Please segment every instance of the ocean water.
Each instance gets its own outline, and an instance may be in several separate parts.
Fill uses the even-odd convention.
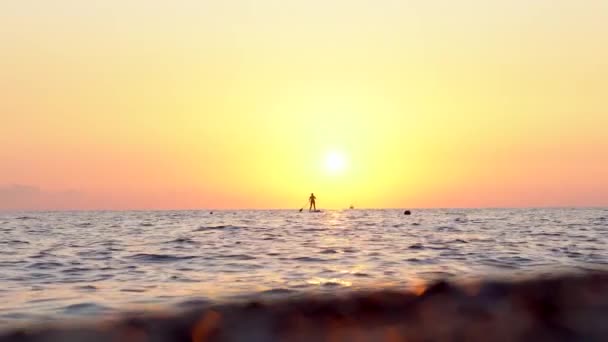
[[[209,211],[52,212],[0,213],[0,326],[6,327],[25,322],[40,322],[76,317],[99,317],[132,310],[164,308],[187,308],[198,303],[230,300],[244,296],[274,297],[324,292],[338,293],[353,290],[383,287],[402,288],[413,287],[421,282],[442,279],[466,280],[493,277],[512,277],[584,270],[606,270],[608,263],[608,209],[544,209],[414,210],[411,216],[404,216],[402,210],[347,210],[312,213],[282,210],[256,211]]]

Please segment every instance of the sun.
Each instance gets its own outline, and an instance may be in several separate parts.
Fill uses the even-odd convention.
[[[346,166],[346,159],[344,154],[336,151],[331,151],[326,155],[325,162],[325,167],[328,172],[334,174],[341,173],[345,170]]]

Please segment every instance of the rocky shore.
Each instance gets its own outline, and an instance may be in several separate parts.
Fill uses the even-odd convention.
[[[438,282],[414,292],[383,290],[353,293],[337,296],[314,296],[265,300],[258,299],[222,304],[203,304],[186,312],[154,312],[123,317],[101,322],[68,322],[51,326],[35,326],[5,331],[0,337],[0,342],[97,341],[363,341],[608,341],[608,273],[588,273],[513,281],[487,281],[470,284],[455,284],[448,282]]]

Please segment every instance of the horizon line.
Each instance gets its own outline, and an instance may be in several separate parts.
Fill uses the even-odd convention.
[[[88,209],[0,209],[0,213],[31,212],[36,212],[40,213],[49,212],[134,212],[138,211],[142,212],[149,211],[205,211],[214,212],[237,211],[299,211],[299,208],[221,208],[217,209],[211,208],[186,208],[174,209],[152,208],[102,209],[104,208]],[[351,209],[347,207],[345,208],[319,208],[320,210],[329,211],[360,210],[474,210],[485,209],[489,210],[540,209],[608,209],[608,206],[589,206],[565,205],[563,206],[523,206],[519,207],[515,206],[511,207],[507,206],[501,207],[495,207],[491,206],[483,207],[364,207]],[[304,211],[308,211],[306,208]]]

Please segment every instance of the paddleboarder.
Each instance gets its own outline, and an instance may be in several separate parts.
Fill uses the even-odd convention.
[[[309,201],[310,205],[309,208],[309,212],[314,210],[314,211],[318,210],[316,208],[316,198],[314,194],[315,193],[311,193],[310,198],[309,196]]]

